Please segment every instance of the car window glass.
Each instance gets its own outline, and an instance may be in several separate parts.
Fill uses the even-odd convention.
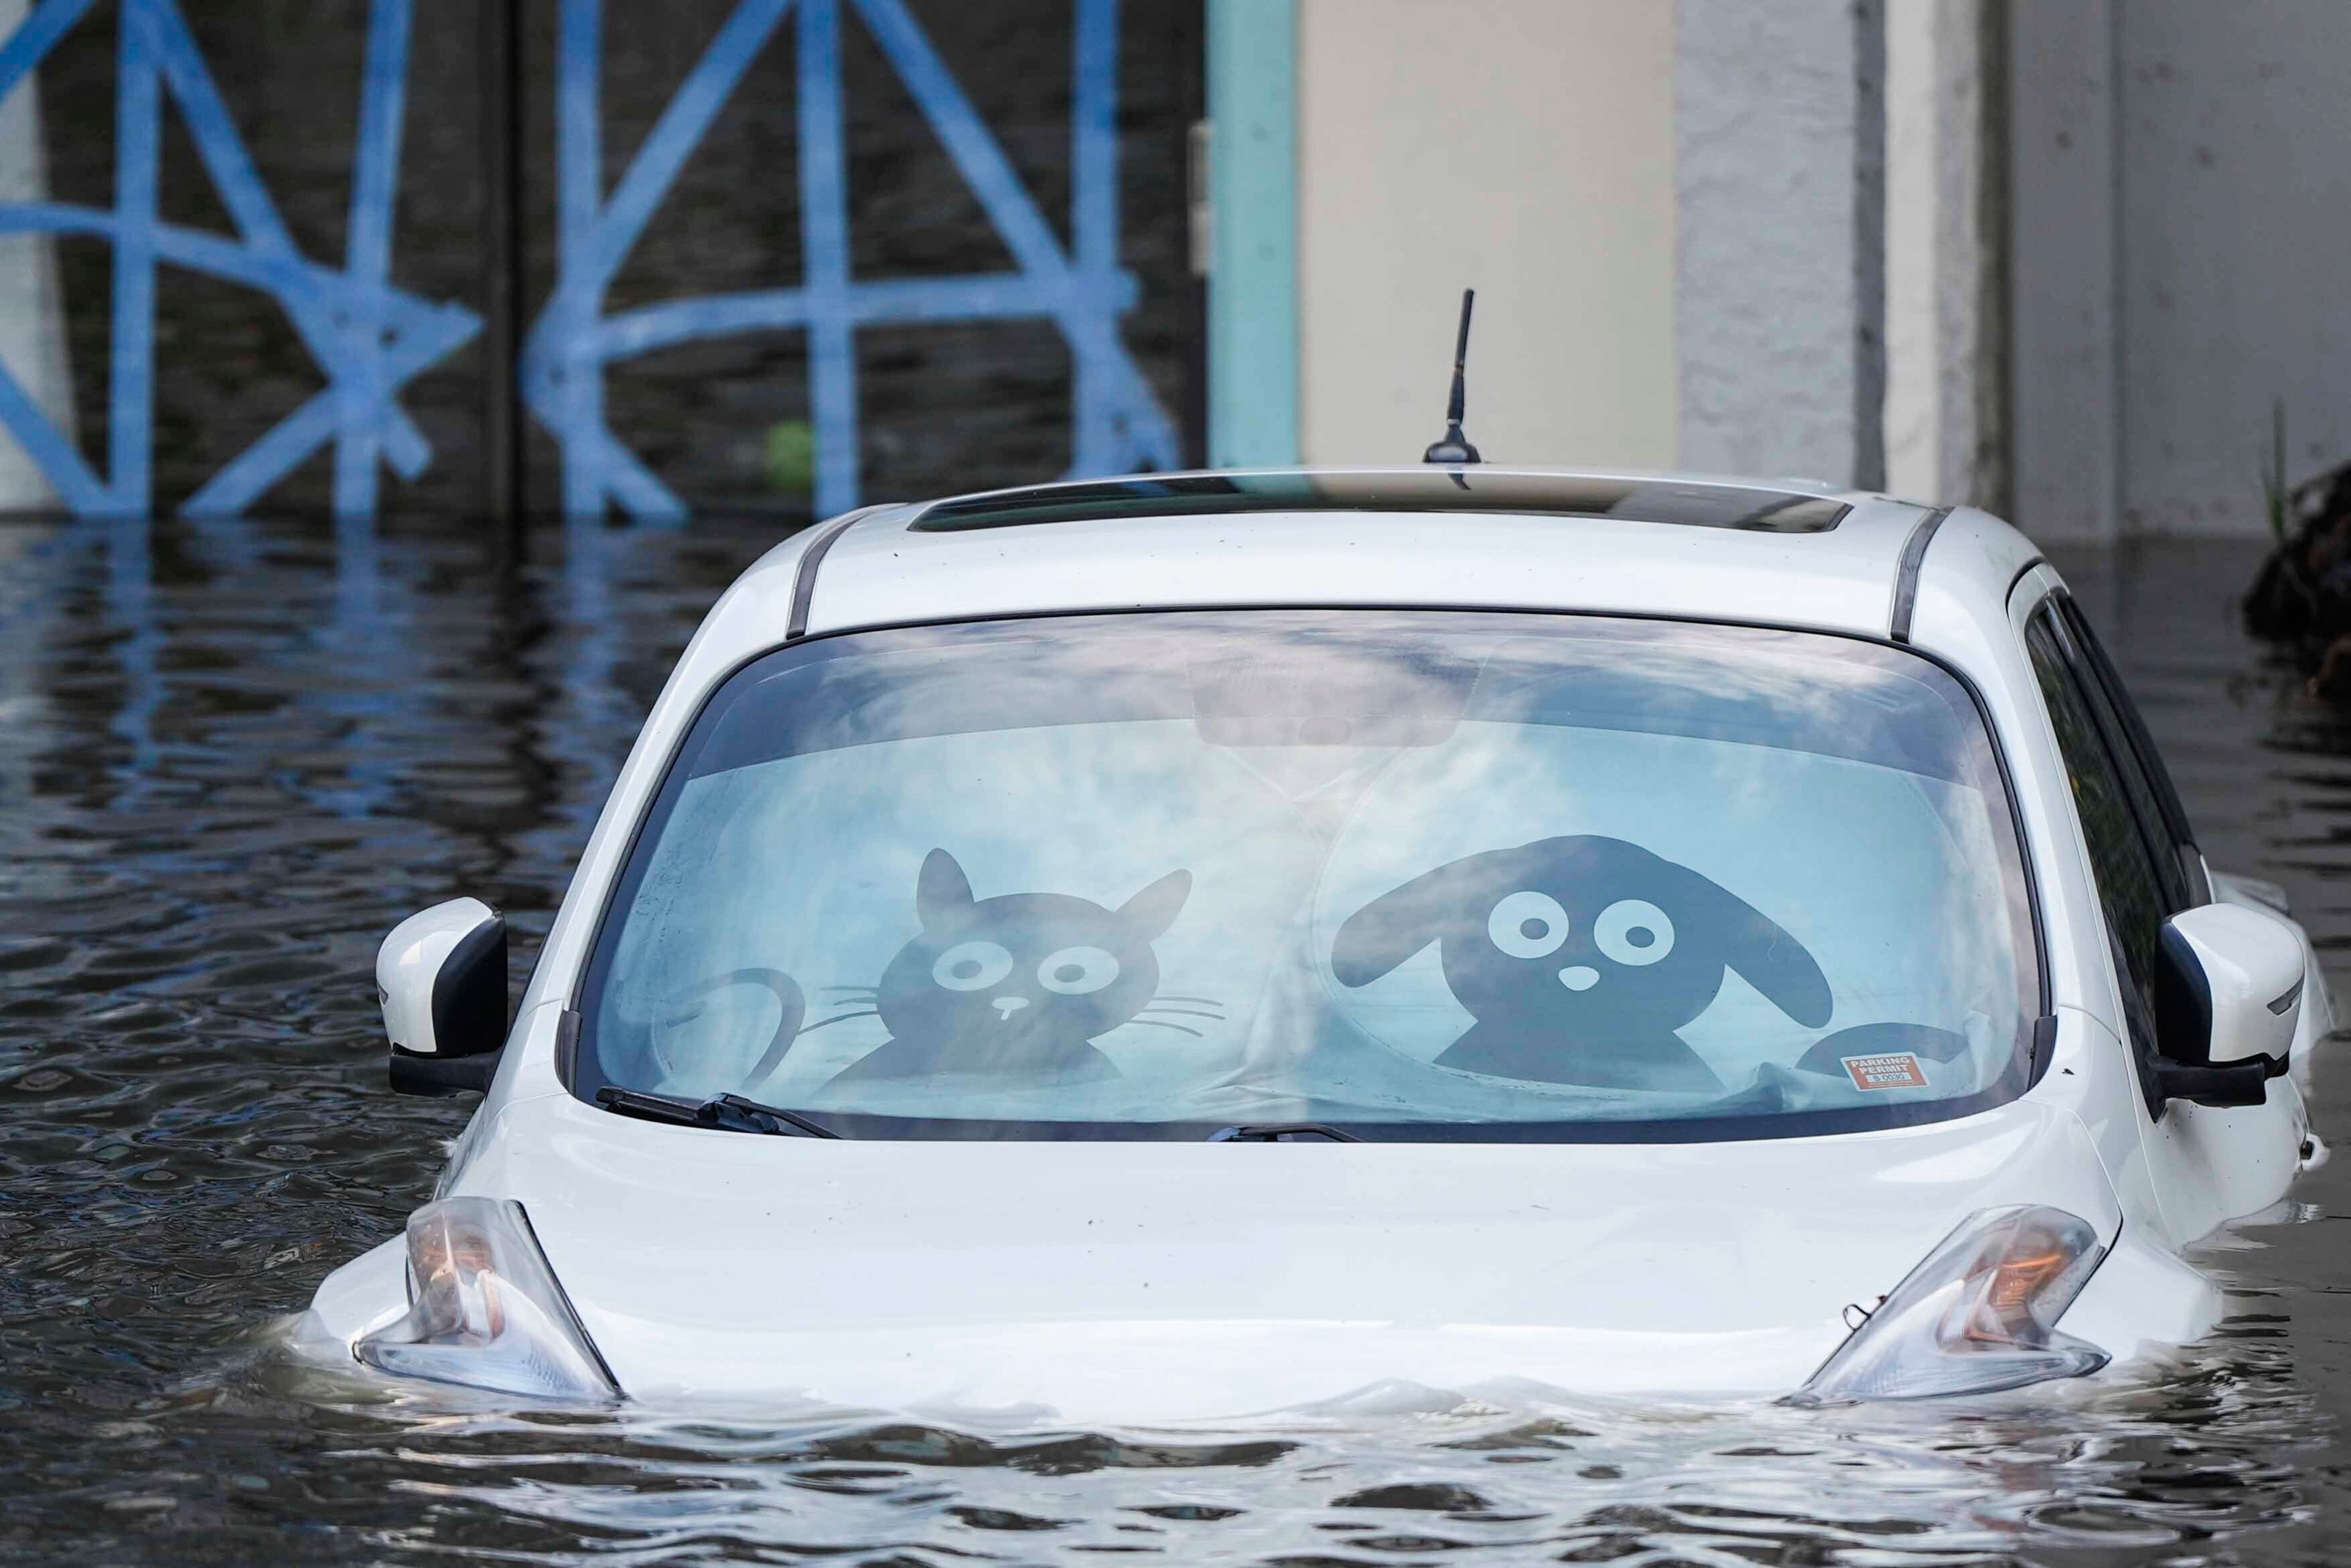
[[[2166,911],[2166,894],[2124,782],[2059,639],[2052,612],[2045,604],[2028,622],[2024,640],[2057,740],[2090,854],[2097,889],[2117,958],[2134,1043],[2148,1051],[2155,1046],[2145,1021],[2150,1017],[2154,967]]]
[[[2162,863],[2172,871],[2165,883],[2175,910],[2207,900],[2210,893],[2189,871],[2199,862],[2183,806],[2163,759],[2125,685],[2077,603],[2062,592],[2052,599],[2075,656],[2075,666],[2102,718],[2108,723],[2126,782],[2151,826]]]
[[[2158,797],[2132,745],[2126,724],[2067,626],[2059,629],[2070,674],[2091,713],[2115,776],[2122,787],[2147,852],[2167,915],[2187,906],[2189,900],[2181,865]]]
[[[890,1136],[1182,1135],[1116,1130],[1303,1121],[1367,1127],[1572,1129],[1665,1124],[1751,1137],[1928,1120],[1995,1103],[2022,1087],[2041,988],[2029,897],[2003,779],[1974,698],[1939,665],[1900,649],[1816,634],[1566,616],[1352,610],[1089,615],[856,633],[792,645],[745,667],[712,697],[640,833],[582,987],[579,1093],[608,1084],[691,1099],[732,1091]]]

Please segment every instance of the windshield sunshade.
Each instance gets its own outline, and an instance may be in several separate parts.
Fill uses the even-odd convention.
[[[1937,664],[1901,650],[1827,635],[1568,616],[1318,610],[1097,615],[858,633],[791,645],[730,677],[700,715],[639,835],[590,963],[575,1093],[612,1086],[694,1106],[729,1094],[808,1114],[845,1136],[1206,1137],[1227,1129],[1312,1124],[1364,1137],[1692,1138],[1782,1135],[1934,1119],[1990,1105],[2023,1087],[2041,987],[2016,836],[1997,764],[1971,697]]]
[[[1079,520],[1265,513],[1335,512],[1479,513],[1615,518],[1641,522],[1795,534],[1819,533],[1834,528],[1850,508],[1842,501],[1761,487],[1659,479],[1610,479],[1474,469],[1429,469],[1387,472],[1286,472],[1142,476],[1013,490],[933,504],[909,526],[915,531],[952,531]]]

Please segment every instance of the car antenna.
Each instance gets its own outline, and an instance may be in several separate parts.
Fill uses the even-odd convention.
[[[1479,450],[1467,438],[1461,426],[1465,413],[1465,368],[1475,288],[1464,288],[1447,414],[1447,427],[1444,437],[1426,449],[1423,463],[1450,465],[1472,465],[1483,462]]]

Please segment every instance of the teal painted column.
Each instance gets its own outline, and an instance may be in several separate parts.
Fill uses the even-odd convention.
[[[1299,461],[1299,386],[1296,122],[1297,0],[1207,0],[1207,109],[1212,128],[1209,177],[1210,269],[1208,279],[1208,461],[1215,466],[1283,465]]]

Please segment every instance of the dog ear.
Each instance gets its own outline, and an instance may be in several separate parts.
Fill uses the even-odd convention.
[[[1151,943],[1171,927],[1186,901],[1193,882],[1187,870],[1179,869],[1160,878],[1136,893],[1115,912],[1140,942]]]
[[[1677,867],[1688,880],[1684,893],[1691,906],[1704,910],[1725,962],[1790,1018],[1812,1029],[1827,1024],[1834,1002],[1826,977],[1811,954],[1796,938],[1742,899],[1687,867]]]
[[[934,848],[925,859],[918,876],[916,901],[917,916],[925,929],[934,928],[944,920],[968,909],[976,901],[967,877],[953,856],[943,848]]]
[[[1481,863],[1494,858],[1491,852],[1441,865],[1377,897],[1343,922],[1332,943],[1332,962],[1334,977],[1349,988],[1361,987],[1383,976],[1433,942],[1441,939],[1460,918],[1460,906],[1468,888],[1480,880]]]

